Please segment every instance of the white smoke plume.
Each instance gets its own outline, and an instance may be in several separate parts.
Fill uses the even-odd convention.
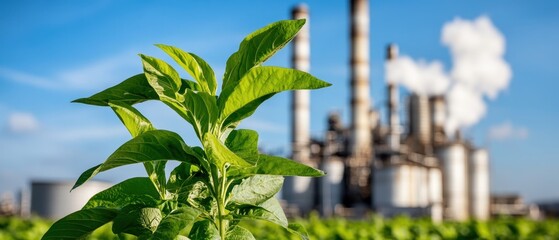
[[[415,61],[411,58],[407,56],[403,56],[390,61],[386,65],[386,78],[388,82],[400,84],[420,95],[438,95],[442,94],[447,90],[449,83],[448,77],[444,70],[442,63],[438,61],[434,61],[430,63],[422,60],[418,61]]]
[[[386,64],[387,81],[401,84],[416,93],[426,95],[445,95],[447,102],[447,113],[446,132],[452,134],[456,130],[474,125],[486,114],[485,98],[494,100],[499,93],[508,87],[512,74],[509,64],[502,58],[505,52],[505,39],[488,17],[483,16],[471,21],[457,18],[442,27],[441,42],[450,49],[453,65],[449,73],[445,73],[442,63],[435,61],[428,63],[421,61],[415,61],[409,57],[403,56],[391,61]]]
[[[451,89],[446,95],[448,106],[448,115],[446,127],[447,131],[451,133],[456,129],[471,126],[476,123],[485,115],[486,109],[484,98],[495,99],[500,92],[508,87],[512,74],[509,64],[502,58],[505,52],[505,39],[488,17],[482,16],[473,21],[469,21],[458,18],[444,25],[442,32],[442,42],[450,48],[453,60],[453,67],[450,74],[453,82]],[[468,91],[473,94],[463,94]]]

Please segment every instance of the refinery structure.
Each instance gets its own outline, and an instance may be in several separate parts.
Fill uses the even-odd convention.
[[[360,215],[366,212],[375,212],[387,217],[404,214],[414,217],[430,217],[435,221],[444,220],[488,219],[490,215],[489,155],[486,149],[476,147],[473,143],[462,138],[460,132],[447,133],[445,129],[447,111],[445,96],[429,96],[412,92],[406,100],[400,103],[399,86],[391,81],[384,87],[388,93],[387,121],[380,121],[380,113],[372,108],[372,99],[370,95],[369,30],[369,5],[367,0],[351,0],[350,7],[351,31],[350,35],[351,41],[350,77],[351,95],[350,103],[351,115],[350,123],[345,127],[339,114],[330,114],[327,119],[328,125],[321,140],[310,139],[310,97],[307,90],[294,91],[292,98],[292,146],[292,159],[324,170],[328,176],[316,179],[301,177],[287,178],[281,197],[286,201],[288,213],[304,215],[313,210],[319,210],[324,216],[339,215]],[[309,21],[293,41],[293,68],[304,71],[310,71]],[[308,10],[304,5],[293,8],[293,18],[308,18]],[[393,61],[398,58],[398,47],[392,44],[387,48],[386,61]],[[400,111],[404,113],[404,119],[400,119]]]

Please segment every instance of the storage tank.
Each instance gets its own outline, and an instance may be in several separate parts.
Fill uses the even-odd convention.
[[[374,184],[373,188],[374,194],[374,200],[375,208],[379,210],[384,208],[405,207],[410,207],[411,201],[411,174],[410,174],[412,166],[408,165],[390,165],[385,167],[376,169],[373,176],[374,180]]]
[[[466,148],[462,142],[456,142],[440,148],[438,152],[439,159],[441,160],[441,164],[443,176],[443,194],[445,214],[445,218],[452,220],[459,220],[457,221],[467,220],[469,216],[468,205],[468,185],[467,162],[467,153]]]
[[[108,183],[96,181],[89,181],[71,192],[70,191],[75,183],[72,181],[32,181],[31,186],[31,213],[46,218],[56,220],[65,216],[82,208],[92,196],[101,191],[106,189],[112,185]]]
[[[489,170],[489,155],[486,149],[479,149],[471,151],[469,165],[469,179],[470,211],[471,217],[480,220],[488,220],[490,212],[489,208],[490,204],[490,192],[489,185],[490,187]]]
[[[286,177],[282,194],[282,197],[292,206],[296,207],[299,212],[297,213],[303,215],[309,213],[315,206],[315,179],[310,177],[290,176],[292,177]]]
[[[325,216],[330,216],[334,213],[336,206],[342,204],[343,188],[343,183],[344,169],[345,167],[341,159],[334,158],[330,158],[322,164],[321,168],[325,171],[327,175],[323,177],[319,180],[321,184],[321,196],[322,214]]]
[[[429,168],[428,171],[429,177],[428,175],[429,187],[429,200],[431,208],[431,218],[433,222],[441,222],[443,217],[443,191],[442,182],[443,180],[440,168]]]

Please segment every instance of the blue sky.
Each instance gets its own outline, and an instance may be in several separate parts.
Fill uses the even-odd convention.
[[[87,2],[51,1],[3,1],[0,11],[0,161],[0,192],[16,190],[26,185],[30,179],[75,179],[82,171],[101,162],[130,136],[110,109],[69,103],[74,99],[91,95],[141,71],[138,52],[170,60],[152,44],[159,43],[174,45],[199,55],[211,64],[218,75],[222,75],[226,60],[245,35],[273,21],[289,18],[289,11],[300,1],[242,1],[91,1]],[[489,147],[491,154],[492,191],[499,193],[520,193],[529,201],[559,199],[558,183],[559,153],[557,138],[559,134],[559,106],[557,58],[559,51],[559,4],[554,1],[371,1],[371,93],[375,106],[384,112],[384,50],[387,43],[394,42],[400,46],[400,52],[415,59],[440,60],[447,71],[453,66],[449,50],[441,44],[441,27],[457,17],[470,20],[486,15],[506,38],[505,58],[514,73],[510,85],[493,100],[486,99],[488,111],[480,122],[466,131],[465,135],[481,146]],[[311,73],[331,83],[333,87],[312,92],[312,136],[320,137],[325,125],[327,113],[336,109],[343,114],[344,122],[348,122],[349,88],[348,1],[306,1],[311,13]],[[289,149],[289,94],[281,94],[264,104],[244,125],[261,131],[261,145],[270,150]],[[139,106],[158,128],[170,129],[182,133],[189,144],[197,144],[193,134],[178,116],[158,103],[152,102]],[[100,174],[98,179],[116,181],[142,173],[141,167],[133,166]],[[268,61],[267,65],[290,66],[287,48]]]

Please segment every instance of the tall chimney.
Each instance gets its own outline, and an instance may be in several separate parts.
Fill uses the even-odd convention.
[[[351,57],[350,61],[351,69],[351,132],[349,149],[350,157],[347,165],[349,180],[346,187],[344,201],[351,205],[368,204],[367,199],[371,197],[371,177],[372,133],[370,118],[369,70],[369,7],[368,0],[350,0],[351,36]]]
[[[429,102],[430,106],[431,114],[432,127],[431,128],[432,134],[431,132],[432,141],[433,145],[438,146],[442,145],[446,142],[447,138],[445,131],[446,113],[446,109],[445,98],[441,95],[436,95],[438,96],[433,96],[429,98]]]
[[[399,93],[397,84],[391,79],[387,79],[388,81],[388,94],[389,102],[388,100],[389,122],[389,127],[388,144],[392,150],[398,150],[400,145],[400,122],[398,110],[399,106]],[[390,44],[387,49],[387,57],[386,55],[387,64],[390,64],[390,62],[395,60],[398,56],[398,47],[394,44]]]
[[[292,92],[292,147],[293,159],[299,162],[308,162],[310,159],[310,127],[310,111],[309,113],[310,97],[309,90],[297,90]],[[309,33],[308,10],[306,5],[301,4],[292,9],[292,19],[307,19],[307,22],[293,40],[292,67],[298,70],[309,72],[310,68],[310,54]]]
[[[368,119],[370,107],[369,78],[370,71],[369,66],[369,5],[368,0],[351,0],[350,4],[351,12],[351,58],[350,62],[351,66],[351,115],[352,119],[351,128],[351,152],[353,156],[358,162],[365,161],[369,161],[372,152],[371,145],[371,133],[370,124]]]

